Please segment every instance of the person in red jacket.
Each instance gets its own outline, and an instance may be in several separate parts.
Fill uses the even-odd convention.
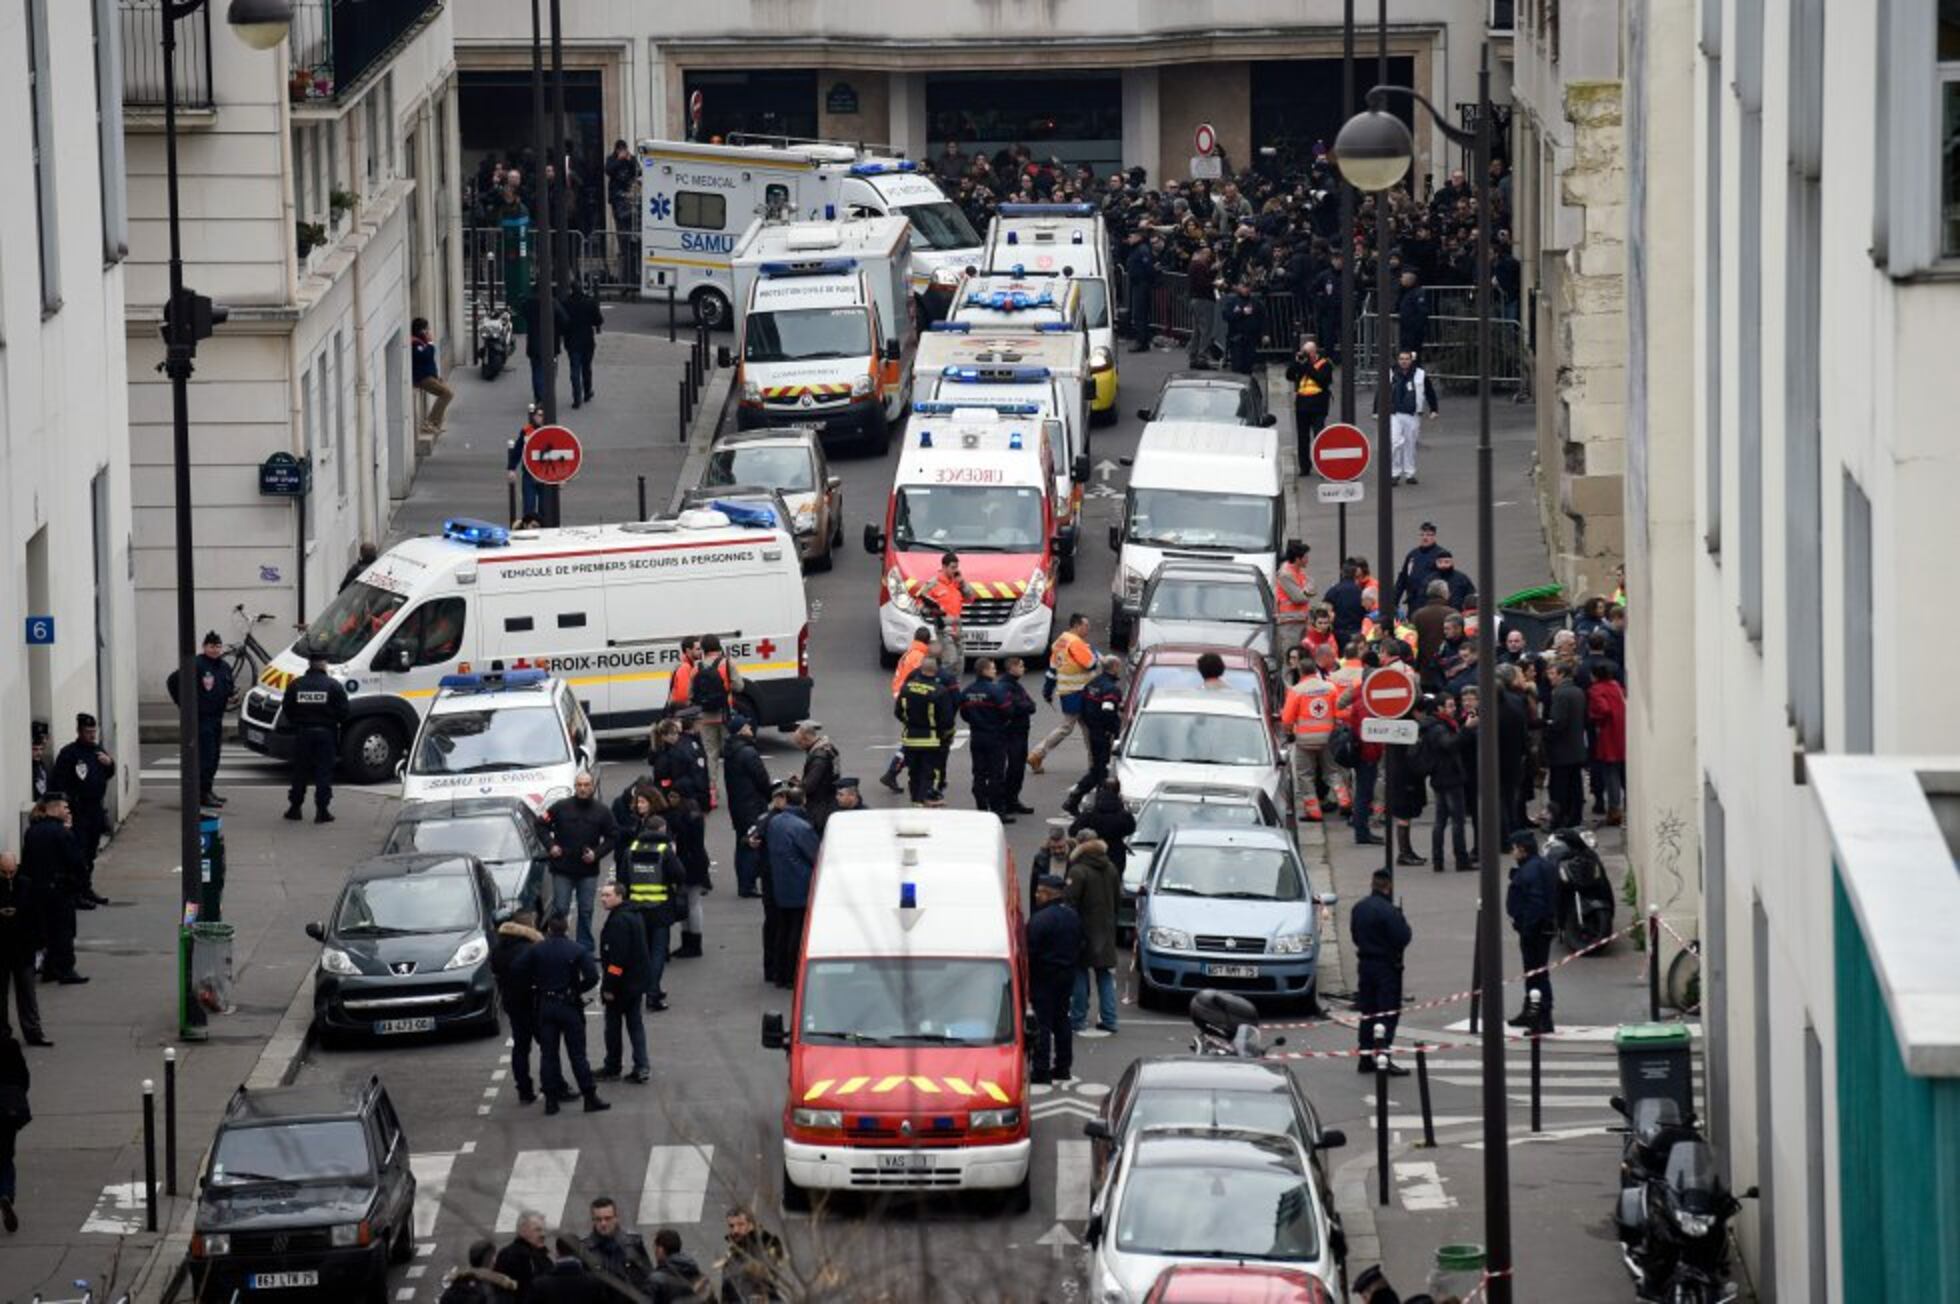
[[[1626,704],[1615,666],[1610,663],[1595,664],[1587,694],[1587,715],[1593,731],[1592,760],[1607,810],[1605,823],[1614,827],[1624,823],[1626,739]]]
[[[1374,844],[1379,842],[1371,833],[1369,824],[1378,770],[1384,751],[1383,744],[1362,742],[1362,721],[1370,715],[1355,692],[1342,720],[1354,737],[1357,753],[1357,762],[1354,768],[1351,823],[1357,845]]]

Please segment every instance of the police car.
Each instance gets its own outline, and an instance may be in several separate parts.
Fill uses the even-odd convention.
[[[575,777],[583,770],[596,770],[596,741],[584,711],[566,683],[537,670],[444,675],[403,765],[403,802],[466,797],[515,796],[539,812],[572,793]]]

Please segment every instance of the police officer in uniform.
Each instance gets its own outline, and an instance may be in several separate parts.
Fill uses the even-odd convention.
[[[282,702],[283,719],[296,731],[292,778],[284,819],[297,821],[302,818],[302,807],[310,778],[315,794],[315,823],[331,823],[332,776],[338,753],[339,730],[350,714],[346,690],[326,673],[327,658],[317,650],[308,650],[308,671],[288,684]]]
[[[594,1077],[616,1079],[623,1077],[622,1028],[630,1045],[634,1063],[627,1080],[643,1084],[651,1079],[641,1001],[652,990],[649,981],[652,965],[645,924],[638,911],[628,908],[625,887],[617,881],[604,885],[599,898],[608,914],[600,936],[601,998],[604,1006],[604,1062]]]
[[[894,712],[901,724],[901,746],[906,765],[910,799],[915,805],[938,804],[942,796],[933,786],[942,764],[942,728],[948,714],[947,695],[938,677],[939,667],[935,657],[928,655],[904,682],[894,702]]]
[[[1371,893],[1355,905],[1351,913],[1350,929],[1358,963],[1356,1000],[1363,1017],[1359,1024],[1359,1047],[1363,1053],[1357,1060],[1357,1072],[1365,1074],[1375,1072],[1374,1056],[1368,1052],[1379,1050],[1385,1055],[1395,1035],[1402,998],[1403,955],[1412,938],[1412,931],[1400,908],[1393,902],[1394,878],[1384,869],[1376,869],[1371,878]],[[1408,1070],[1390,1061],[1387,1071],[1390,1076],[1405,1076]],[[1374,1026],[1381,1023],[1384,1037],[1378,1045],[1375,1039]]]
[[[1014,814],[1003,803],[1007,754],[1006,737],[1009,707],[1007,695],[997,679],[995,659],[983,655],[975,660],[975,677],[961,694],[958,715],[969,725],[972,766],[972,790],[977,810],[995,812],[1004,823],[1014,823]]]
[[[657,814],[648,814],[623,841],[624,845],[619,881],[627,909],[636,913],[646,935],[649,957],[645,1002],[646,1010],[657,1013],[668,1008],[662,984],[670,950],[672,925],[680,920],[679,904],[686,887],[685,871],[677,855],[665,820]],[[643,781],[632,793],[635,809],[649,808],[658,794],[657,786]]]
[[[98,722],[93,715],[83,711],[76,716],[77,737],[57,754],[50,776],[50,789],[66,793],[71,808],[73,833],[83,859],[84,871],[79,882],[78,903],[85,910],[110,903],[95,891],[92,879],[99,843],[107,824],[104,800],[109,779],[115,774],[116,762],[112,756],[98,746]]]
[[[837,811],[866,809],[866,804],[863,797],[861,781],[855,776],[846,776],[838,779],[836,788],[838,801]]]
[[[1034,884],[1034,908],[1025,926],[1033,1011],[1037,1024],[1030,1081],[1037,1084],[1072,1080],[1072,1031],[1068,1007],[1084,941],[1080,914],[1064,899],[1065,879],[1049,872],[1038,876]]]
[[[545,1098],[545,1114],[556,1115],[567,1088],[558,1056],[562,1043],[587,1113],[607,1110],[611,1106],[597,1095],[587,1054],[583,994],[598,985],[600,975],[594,958],[569,936],[565,915],[556,912],[546,924],[546,938],[521,954],[514,967],[514,978],[535,990],[537,1006],[536,1023],[541,1055],[540,1082]]]
[[[1072,816],[1078,813],[1082,800],[1100,788],[1106,776],[1115,738],[1120,727],[1123,689],[1120,679],[1122,664],[1121,657],[1110,655],[1102,659],[1100,671],[1083,690],[1081,717],[1091,758],[1090,767],[1074,786],[1063,803],[1063,809]]]
[[[1006,657],[1003,663],[999,684],[1007,703],[1007,722],[1004,737],[1006,756],[1000,799],[1002,812],[1018,815],[1035,813],[1034,809],[1022,803],[1021,794],[1030,752],[1031,721],[1036,711],[1035,701],[1020,682],[1026,668],[1022,657]]]
[[[762,952],[765,982],[780,985],[788,979],[779,972],[781,912],[776,899],[768,845],[768,830],[771,823],[787,806],[789,792],[799,787],[795,780],[781,780],[773,786],[768,807],[747,832],[746,840],[755,854],[763,909]]]
[[[1530,976],[1525,979],[1527,1002],[1525,1009],[1508,1021],[1508,1025],[1544,1035],[1553,1032],[1553,992],[1549,972],[1536,972],[1548,966],[1551,940],[1556,929],[1557,873],[1539,853],[1536,835],[1526,828],[1512,833],[1510,841],[1514,862],[1507,889],[1506,910],[1518,935],[1522,968]],[[1537,997],[1535,1013],[1529,995]]]
[[[226,799],[216,794],[213,787],[223,741],[223,722],[235,685],[232,669],[222,658],[223,643],[216,631],[207,631],[203,638],[201,654],[192,662],[196,680],[196,705],[200,778],[200,803],[209,806],[223,806]],[[166,682],[167,690],[173,702],[178,702],[180,674],[173,669]]]

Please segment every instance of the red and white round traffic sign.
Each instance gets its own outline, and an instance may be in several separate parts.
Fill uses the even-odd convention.
[[[1383,666],[1371,673],[1363,683],[1361,691],[1362,703],[1370,714],[1377,717],[1393,719],[1406,715],[1412,708],[1416,699],[1417,681],[1406,669],[1398,665]]]
[[[528,474],[538,483],[550,485],[563,484],[576,476],[582,465],[582,447],[576,435],[568,428],[557,425],[547,425],[535,430],[525,443],[523,459]]]
[[[1366,434],[1352,424],[1334,423],[1325,427],[1314,437],[1310,452],[1315,471],[1327,481],[1342,482],[1358,480],[1365,474],[1371,463],[1371,444]]]
[[[1194,143],[1196,151],[1200,156],[1209,156],[1214,153],[1216,146],[1216,132],[1211,123],[1199,123],[1194,132]]]

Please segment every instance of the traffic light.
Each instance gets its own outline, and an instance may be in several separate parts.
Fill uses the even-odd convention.
[[[166,344],[174,343],[180,319],[188,324],[190,334],[187,343],[194,345],[196,341],[208,338],[213,334],[215,326],[228,321],[228,309],[217,305],[208,297],[186,288],[166,303],[160,332]]]

